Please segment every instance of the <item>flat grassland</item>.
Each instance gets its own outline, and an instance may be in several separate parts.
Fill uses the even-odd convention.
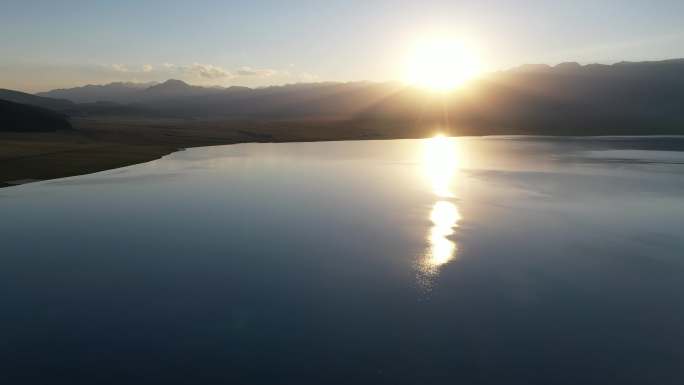
[[[376,124],[338,120],[257,121],[215,120],[84,118],[73,118],[74,130],[49,133],[0,133],[0,188],[32,180],[44,180],[91,173],[153,160],[182,148],[250,142],[279,142],[416,138],[432,134],[424,129],[402,128],[387,124]]]

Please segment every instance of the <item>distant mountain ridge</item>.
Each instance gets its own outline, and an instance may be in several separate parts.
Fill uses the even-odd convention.
[[[222,92],[225,88],[213,87],[206,87],[190,85],[180,80],[170,79],[162,83],[154,85],[133,95],[130,101],[135,102],[157,101],[185,97],[202,96],[216,94]]]
[[[425,98],[408,89],[388,99],[361,113],[364,119],[375,120],[439,122],[444,120],[439,116],[448,116],[449,124],[461,128],[460,132],[477,135],[484,134],[599,135],[614,135],[658,133],[663,134],[684,134],[684,58],[661,61],[635,63],[622,62],[611,65],[563,63],[556,66],[528,65],[491,74],[475,82],[468,91],[453,95],[443,105],[433,104],[415,108]]]
[[[141,91],[158,84],[157,82],[145,83],[121,82],[116,82],[103,85],[87,85],[79,87],[59,89],[37,93],[38,96],[61,99],[66,99],[76,103],[92,103],[101,101],[105,101],[123,103],[128,103],[134,95]]]
[[[101,85],[87,85],[79,87],[58,89],[36,93],[36,96],[69,100],[75,103],[113,102],[120,103],[132,103],[181,97],[215,95],[225,92],[269,90],[273,92],[316,88],[320,86],[338,85],[345,84],[332,82],[318,83],[303,83],[254,89],[240,86],[223,87],[217,86],[208,87],[191,85],[181,80],[170,79],[162,83],[154,82],[143,83],[125,82],[117,82]],[[582,65],[576,62],[564,62],[553,66],[546,64],[526,64],[506,70],[495,72],[489,75],[531,73],[566,74],[592,73],[599,74],[610,72],[633,72],[659,70],[668,67],[683,72],[684,58],[658,61],[630,62],[624,61],[612,64],[590,64]],[[355,83],[378,84],[366,82],[350,82]]]
[[[37,93],[38,96],[71,100],[76,103],[92,103],[101,102],[132,103],[179,97],[198,96],[218,93],[226,88],[220,87],[206,87],[190,85],[180,80],[170,79],[161,83],[156,82],[148,83],[129,83],[118,82],[101,85],[88,85],[79,87],[60,89]]]
[[[342,117],[349,117],[369,106],[385,93],[395,91],[401,87],[398,83],[379,83],[361,82],[339,83],[332,82],[320,83],[306,83],[260,88],[252,88],[236,86],[226,87],[206,87],[190,85],[180,80],[170,79],[164,82],[146,87],[126,87],[126,93],[118,92],[121,83],[107,85],[56,90],[37,94],[44,97],[57,96],[82,102],[69,112],[76,115],[87,100],[92,108],[93,93],[84,96],[83,91],[98,90],[97,99],[100,106],[104,103],[115,103],[137,108],[175,116],[196,117],[230,117],[253,118],[335,116]],[[107,96],[105,90],[116,90]]]
[[[474,81],[464,89],[444,95],[392,82],[307,83],[259,88],[237,87],[201,87],[172,79],[156,84],[116,83],[50,91],[36,95],[22,94],[27,103],[38,105],[54,104],[52,108],[74,116],[130,116],[250,119],[288,119],[331,118],[392,122],[398,124],[430,124],[459,126],[461,132],[476,134],[490,133],[595,134],[684,133],[684,59],[646,62],[621,62],[610,65],[598,64],[581,65],[572,61],[555,65],[527,65],[488,74]],[[55,101],[48,97],[59,97],[70,100]]]

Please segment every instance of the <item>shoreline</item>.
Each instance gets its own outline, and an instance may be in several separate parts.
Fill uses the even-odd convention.
[[[372,129],[343,120],[271,121],[267,122],[241,121],[130,119],[102,119],[76,118],[71,120],[75,130],[52,132],[20,133],[0,132],[0,189],[33,182],[87,174],[148,162],[181,150],[194,147],[250,143],[312,142],[317,141],[412,138],[422,137],[425,132],[414,130],[384,130],[376,126]]]
[[[270,143],[410,139],[430,137],[439,131],[448,136],[488,136],[511,137],[520,135],[505,134],[503,130],[475,135],[471,130],[465,129],[459,131],[405,127],[394,124],[381,124],[369,122],[355,122],[347,120],[252,121],[168,120],[94,119],[81,118],[72,120],[75,130],[45,133],[0,133],[0,189],[34,182],[88,174],[149,162],[186,148],[245,143]],[[645,135],[656,139],[659,135]],[[569,137],[563,134],[554,137]]]

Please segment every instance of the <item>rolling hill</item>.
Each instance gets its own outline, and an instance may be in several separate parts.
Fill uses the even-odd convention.
[[[75,103],[69,100],[49,97],[44,97],[18,91],[4,89],[0,89],[0,100],[4,100],[22,104],[26,104],[50,109],[59,111],[75,107]]]
[[[0,131],[19,132],[48,132],[60,130],[68,130],[72,128],[67,118],[63,115],[53,111],[39,107],[2,100],[0,100]]]

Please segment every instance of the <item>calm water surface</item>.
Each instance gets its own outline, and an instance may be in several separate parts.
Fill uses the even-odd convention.
[[[0,308],[0,383],[10,384],[534,384],[684,384],[684,138],[517,138],[437,138],[422,140],[237,145],[189,149],[150,163],[90,175],[0,189]]]

